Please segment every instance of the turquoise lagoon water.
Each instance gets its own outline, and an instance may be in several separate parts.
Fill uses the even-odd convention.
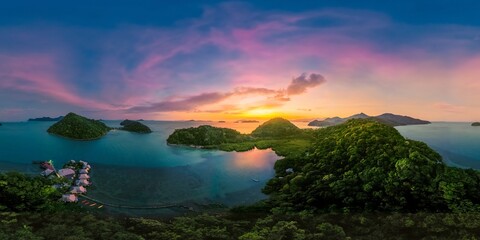
[[[31,163],[35,160],[45,160],[52,159],[58,168],[71,159],[90,161],[93,169],[91,174],[93,185],[88,192],[89,196],[105,202],[124,205],[140,206],[167,203],[175,203],[196,207],[205,204],[219,203],[229,206],[253,203],[267,197],[260,192],[266,182],[274,175],[273,165],[279,157],[270,150],[255,150],[239,153],[166,146],[166,139],[175,129],[208,124],[217,126],[234,128],[245,133],[250,132],[261,123],[176,122],[144,121],[154,132],[145,135],[121,131],[112,131],[102,138],[94,141],[75,141],[51,135],[45,132],[52,122],[27,122],[5,123],[0,128],[0,171],[14,170],[34,174],[41,173],[37,166]],[[434,123],[429,125],[422,125],[397,127],[398,131],[407,138],[423,141],[441,154],[447,164],[460,167],[480,169],[480,127],[472,127],[467,123]],[[159,214],[155,211],[131,211],[127,213],[138,215]],[[161,214],[178,214],[175,209],[162,210]],[[120,121],[104,121],[110,126],[115,127],[119,126]],[[107,209],[114,212],[119,210]]]
[[[110,203],[134,206],[139,206],[168,203],[184,204],[188,206],[194,204],[223,204],[230,206],[253,203],[267,197],[260,192],[267,180],[274,175],[273,165],[279,157],[271,150],[254,150],[240,153],[167,146],[166,139],[175,129],[196,126],[203,124],[227,125],[228,124],[205,122],[173,122],[145,121],[144,123],[152,128],[153,134],[138,134],[117,130],[111,131],[101,139],[93,141],[75,141],[48,134],[46,131],[53,122],[30,122],[4,123],[0,128],[0,171],[15,170],[35,174],[41,173],[37,166],[31,163],[35,160],[45,160],[52,159],[57,168],[61,167],[65,162],[71,159],[88,161],[92,166],[91,178],[93,184],[88,193],[90,197]],[[244,132],[248,132],[259,124],[245,124],[239,123],[237,127]],[[106,125],[118,127],[121,121],[105,121]]]

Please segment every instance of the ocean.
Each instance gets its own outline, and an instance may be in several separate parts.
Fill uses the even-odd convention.
[[[91,176],[93,185],[89,189],[88,196],[108,203],[132,206],[156,205],[173,203],[196,207],[200,206],[223,205],[229,207],[254,203],[267,197],[261,191],[267,181],[274,176],[274,162],[280,158],[271,150],[253,150],[241,153],[168,146],[165,139],[177,128],[193,127],[205,124],[236,129],[244,133],[249,133],[261,123],[230,123],[187,121],[144,121],[154,132],[150,134],[140,134],[117,130],[111,131],[100,139],[92,141],[76,141],[48,134],[46,131],[53,122],[24,122],[4,123],[0,128],[0,171],[14,170],[31,174],[38,174],[42,171],[32,161],[52,160],[58,169],[70,159],[88,161],[92,166]],[[427,125],[402,126],[396,128],[404,137],[425,142],[441,154],[446,164],[459,167],[480,169],[480,127],[472,127],[467,123],[448,123],[438,122]],[[133,215],[164,214],[177,215],[179,209],[147,210],[109,210]],[[103,121],[109,126],[118,128],[120,121]],[[305,123],[299,123],[300,127],[305,127]]]

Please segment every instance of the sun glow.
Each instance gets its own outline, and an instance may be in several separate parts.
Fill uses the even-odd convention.
[[[265,118],[269,118],[278,114],[272,109],[258,108],[259,109],[255,109],[247,111],[244,114],[244,116],[249,117]]]

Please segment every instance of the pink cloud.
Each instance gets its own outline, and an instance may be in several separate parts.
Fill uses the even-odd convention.
[[[57,74],[57,66],[54,60],[51,56],[41,55],[28,55],[16,56],[0,55],[0,62],[2,62],[2,66],[0,66],[0,88],[16,90],[40,95],[44,97],[51,98],[56,100],[85,108],[108,109],[112,109],[111,105],[100,103],[96,101],[80,97],[66,87],[63,82],[59,80],[59,76]]]

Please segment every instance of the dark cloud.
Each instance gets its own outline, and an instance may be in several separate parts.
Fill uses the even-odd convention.
[[[317,86],[324,82],[325,82],[325,78],[322,75],[313,73],[308,76],[308,77],[308,79],[305,73],[300,76],[296,78],[292,79],[292,81],[286,90],[288,95],[296,95],[304,93],[308,88],[312,88]]]
[[[186,98],[181,100],[168,101],[164,101],[152,104],[148,106],[136,106],[128,109],[127,112],[159,112],[182,111],[191,111],[198,107],[219,102],[227,98],[233,94],[229,93],[222,93],[215,92],[211,93],[204,93]]]

